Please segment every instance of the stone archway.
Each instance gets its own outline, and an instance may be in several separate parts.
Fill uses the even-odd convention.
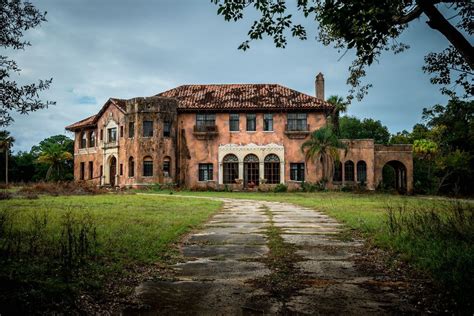
[[[407,183],[407,167],[401,162],[396,160],[393,160],[386,162],[382,169],[382,182],[386,185],[393,188],[399,192],[403,194],[407,193],[408,184]],[[393,179],[387,179],[388,172],[384,172],[388,168],[392,168],[393,175]]]

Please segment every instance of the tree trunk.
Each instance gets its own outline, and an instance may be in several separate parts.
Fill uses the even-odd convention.
[[[474,48],[459,30],[458,30],[441,14],[432,1],[426,0],[418,0],[417,2],[420,7],[429,19],[427,23],[430,27],[437,30],[445,36],[448,40],[456,49],[463,57],[469,65],[471,69],[474,69]]]

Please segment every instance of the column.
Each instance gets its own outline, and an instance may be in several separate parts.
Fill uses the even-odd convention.
[[[264,162],[260,161],[259,164],[259,178],[258,180],[260,184],[260,179],[264,178]]]
[[[281,163],[280,161],[280,183],[284,184],[285,182],[285,164],[283,160]]]
[[[244,179],[244,165],[243,161],[239,161],[238,165],[239,167],[238,173],[239,177],[239,179]]]

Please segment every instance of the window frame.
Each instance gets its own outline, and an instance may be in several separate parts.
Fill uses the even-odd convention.
[[[296,162],[294,163],[290,163],[290,179],[291,181],[304,182],[305,180],[305,169],[306,167],[304,162]]]
[[[344,162],[344,182],[354,182],[355,178],[354,169],[354,164],[352,160],[348,160]],[[349,174],[349,179],[348,177]]]
[[[117,127],[109,127],[111,128],[107,128],[107,143],[113,143],[117,142]],[[113,135],[114,137],[111,136]]]
[[[128,177],[130,178],[135,176],[135,165],[133,156],[130,156],[128,162]]]
[[[81,181],[85,180],[85,162],[80,162],[80,179]]]
[[[265,178],[267,184],[277,184],[281,182],[280,164],[280,160],[278,156],[274,154],[268,154],[264,159],[264,180]]]
[[[163,164],[162,168],[163,176],[166,177],[171,177],[171,158],[169,157],[165,157],[163,160]]]
[[[213,181],[213,164],[211,163],[199,163],[198,166],[198,181],[202,182]],[[207,174],[207,178],[205,177],[205,173]]]
[[[89,175],[89,179],[93,179],[93,171],[94,173],[93,161],[89,161],[88,165]]]
[[[82,149],[87,148],[87,136],[85,131],[82,131],[80,135],[80,137],[79,148]]]
[[[153,128],[154,128],[154,124],[153,120],[143,120],[142,125],[142,137],[146,138],[150,138],[153,137],[154,133]]]
[[[287,113],[287,130],[290,131],[306,131],[308,130],[308,126],[307,122],[308,118],[308,114],[305,112],[290,112],[292,113]]]
[[[273,117],[273,113],[264,113],[263,116],[263,131],[268,132],[273,132],[274,130]]]
[[[255,132],[256,130],[257,125],[256,114],[254,113],[247,113],[246,116],[246,131],[249,132]],[[251,121],[253,124],[253,130],[252,128],[251,130],[252,126],[250,126]]]
[[[237,182],[234,180],[239,178],[239,164],[237,156],[233,154],[226,154],[228,155],[224,156],[222,165],[223,171],[223,184],[233,184]]]
[[[238,113],[230,113],[229,116],[229,131],[232,132],[239,132],[240,130],[240,114]],[[236,123],[236,127],[235,125]]]
[[[135,123],[136,122],[133,121],[129,122],[128,129],[128,138],[134,138],[135,134]]]
[[[166,119],[163,123],[163,137],[171,137],[171,125],[172,127],[171,121],[167,120]]]
[[[153,168],[154,168],[153,164],[153,160],[152,158],[148,156],[149,157],[144,157],[142,162],[143,166],[142,175],[144,177],[153,177]]]
[[[96,146],[95,137],[96,137],[95,135],[95,131],[93,130],[88,133],[88,144],[89,142],[88,146],[89,148],[94,147]]]
[[[334,163],[333,180],[331,181],[336,182],[342,182],[343,178],[342,171],[343,165],[341,161],[335,161]]]
[[[361,161],[358,161],[356,166],[357,174],[357,182],[362,183],[366,183],[367,181],[367,163],[363,160],[359,160]],[[361,175],[363,175],[363,179],[361,179]]]
[[[214,127],[216,124],[216,114],[214,113],[196,113],[196,126],[199,130],[199,128],[204,128],[204,129],[210,126]]]

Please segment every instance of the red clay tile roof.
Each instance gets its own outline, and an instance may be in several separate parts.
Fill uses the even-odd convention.
[[[332,105],[320,99],[282,86],[277,84],[212,84],[208,85],[185,85],[163,92],[158,95],[177,99],[179,101],[178,110],[183,111],[210,110],[272,110],[279,109],[283,110],[314,109],[320,110],[327,109],[332,109]]]
[[[92,116],[67,126],[66,127],[65,129],[71,131],[73,131],[78,128],[89,126],[92,126],[96,123],[94,122],[97,115],[92,115]]]

